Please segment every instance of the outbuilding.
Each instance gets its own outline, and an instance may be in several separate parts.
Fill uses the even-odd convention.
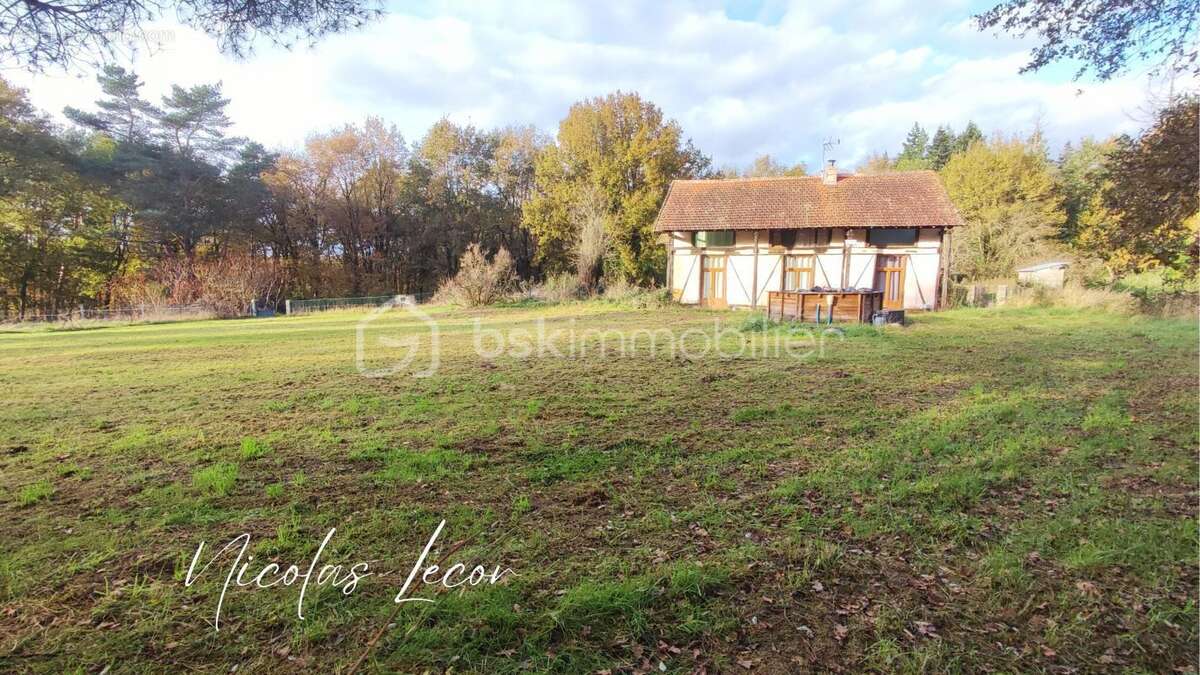
[[[1053,288],[1063,288],[1065,281],[1066,271],[1070,264],[1068,261],[1050,261],[1017,269],[1018,283],[1025,285]]]

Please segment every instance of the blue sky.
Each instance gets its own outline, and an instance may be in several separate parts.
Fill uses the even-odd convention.
[[[223,82],[238,133],[282,149],[299,147],[307,135],[376,115],[396,124],[410,141],[418,139],[440,116],[485,127],[532,123],[551,135],[573,101],[618,90],[636,91],[660,106],[719,165],[743,165],[765,152],[788,164],[801,161],[817,166],[824,138],[842,139],[833,155],[850,167],[873,151],[895,151],[915,120],[931,130],[943,123],[960,129],[973,118],[986,132],[1028,132],[1039,126],[1054,148],[1079,136],[1134,132],[1146,124],[1144,102],[1153,88],[1142,74],[1131,74],[1106,83],[1072,82],[1069,63],[1038,74],[1017,75],[1028,56],[1029,43],[975,30],[969,18],[989,3],[943,0],[910,3],[892,0],[786,2],[778,0],[660,0],[590,2],[427,0],[391,8],[386,18],[364,30],[289,52],[264,44],[245,62],[224,57],[208,37],[170,23],[154,25],[166,38],[157,50],[134,57],[131,66],[145,79],[147,96],[161,96],[171,83]],[[53,112],[99,95],[90,72],[54,73],[36,76],[8,70],[5,75],[28,89],[35,104]]]

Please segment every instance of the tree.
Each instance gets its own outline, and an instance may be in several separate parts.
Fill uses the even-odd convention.
[[[954,153],[958,153],[965,152],[974,143],[983,141],[984,137],[978,126],[973,121],[969,121],[962,133],[958,135],[955,141]]]
[[[914,123],[905,140],[896,162],[895,168],[899,170],[929,169],[929,163],[926,156],[929,139],[928,134],[918,123]]]
[[[591,292],[596,290],[602,278],[604,261],[609,251],[609,223],[610,215],[607,211],[606,198],[602,191],[594,186],[587,186],[581,191],[578,202],[574,206],[572,214],[579,235],[574,252],[577,280],[580,286],[586,291]]]
[[[807,167],[802,161],[789,167],[778,162],[767,153],[756,158],[748,168],[740,173],[741,177],[769,177],[792,176],[807,176]]]
[[[1084,220],[1094,218],[1096,210],[1101,207],[1098,199],[1104,190],[1108,177],[1108,166],[1111,157],[1118,147],[1117,139],[1097,141],[1089,137],[1082,140],[1078,147],[1070,143],[1065,146],[1059,162],[1059,173],[1063,196],[1066,218],[1061,238],[1069,242],[1076,243]]]
[[[1041,139],[1036,135],[1029,139],[999,138],[989,142],[973,144],[965,153],[954,155],[940,173],[949,195],[963,219],[964,227],[954,233],[952,258],[955,270],[972,279],[994,278],[1011,275],[1017,264],[1035,259],[1053,250],[1053,238],[1065,221],[1065,213],[1053,171]]]
[[[1200,123],[1200,104],[1195,96],[1180,99],[1163,108],[1152,126],[1136,139],[1120,139],[1105,161],[1103,193],[1091,199],[1090,218],[1080,224],[1077,240],[1080,246],[1103,257],[1112,271],[1119,273],[1161,266],[1193,278],[1198,264],[1197,232],[1199,203],[1196,186],[1200,181],[1200,145],[1196,131]]]
[[[220,165],[238,150],[244,140],[225,136],[232,123],[225,110],[231,100],[222,96],[221,83],[197,85],[186,89],[177,85],[172,86],[171,93],[163,97],[161,110],[156,110],[154,117],[156,135],[160,143],[178,155],[203,159]]]
[[[1100,80],[1107,80],[1127,69],[1129,64],[1148,61],[1157,63],[1157,68],[1200,74],[1196,32],[1200,14],[1200,0],[1164,0],[1157,2],[1134,0],[1078,0],[1071,2],[1056,0],[1007,0],[974,18],[980,30],[996,28],[1024,37],[1033,32],[1041,42],[1033,50],[1032,60],[1019,72],[1036,71],[1061,60],[1072,60],[1082,62],[1075,75],[1077,80],[1090,71]]]
[[[72,146],[58,136],[51,124],[28,104],[24,93],[0,79],[0,294],[3,314],[13,310],[21,318],[32,310],[54,314],[66,308],[79,296],[101,296],[116,259],[111,233],[119,204],[99,185],[81,175]],[[16,307],[10,307],[9,290],[13,292]]]
[[[887,152],[880,153],[876,152],[870,155],[860,163],[856,170],[856,173],[867,175],[875,175],[889,172],[893,170],[893,164]]]
[[[148,140],[152,123],[161,113],[141,97],[140,89],[143,84],[136,74],[115,65],[106,65],[96,78],[105,97],[95,103],[99,112],[89,113],[68,106],[64,111],[67,117],[77,123],[101,132],[120,142],[127,143],[140,143]]]
[[[949,160],[956,150],[956,139],[952,130],[948,127],[939,125],[928,147],[927,158],[930,169],[940,170]]]
[[[146,23],[170,13],[183,25],[202,31],[216,39],[223,51],[241,57],[251,52],[254,40],[259,36],[288,47],[296,38],[312,42],[324,36],[357,28],[382,14],[381,5],[373,0],[279,0],[264,2],[233,0],[16,0],[0,5],[0,32],[5,38],[0,49],[0,58],[38,72],[50,66],[66,67],[114,57],[126,50],[135,51],[139,44],[154,46],[155,38],[143,28]]]
[[[566,271],[571,267],[572,253],[579,235],[572,213],[588,186],[601,190],[610,220],[612,245],[618,257],[619,270],[611,270],[631,281],[646,282],[661,278],[665,252],[655,244],[651,226],[672,179],[698,176],[708,171],[709,160],[684,138],[677,122],[664,119],[661,109],[636,94],[617,93],[576,103],[560,125],[556,143],[541,153],[536,166],[534,195],[524,207],[524,223],[538,239],[539,259],[549,271]]]

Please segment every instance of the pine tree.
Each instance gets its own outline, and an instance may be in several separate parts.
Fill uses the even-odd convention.
[[[928,149],[927,157],[931,168],[935,170],[939,170],[944,167],[956,150],[956,139],[954,133],[949,127],[939,125],[933,137]]]
[[[95,102],[98,112],[92,113],[68,107],[63,111],[68,118],[81,125],[103,133],[116,140],[125,143],[139,143],[148,139],[152,122],[160,113],[154,106],[141,98],[140,91],[142,83],[136,74],[114,65],[107,65],[96,78],[105,97]]]
[[[955,147],[954,154],[965,152],[970,146],[976,142],[983,141],[984,137],[978,126],[973,121],[969,121],[965,129],[955,140]]]
[[[902,170],[927,169],[929,165],[926,155],[929,138],[928,134],[917,122],[913,126],[908,134],[896,163],[896,168]]]

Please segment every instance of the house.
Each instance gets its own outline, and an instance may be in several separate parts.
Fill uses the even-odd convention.
[[[1018,283],[1032,286],[1036,285],[1051,288],[1063,288],[1065,280],[1065,274],[1070,263],[1066,261],[1051,261],[1017,269]]]
[[[653,227],[667,242],[667,281],[673,297],[678,302],[718,308],[731,307],[762,308],[788,294],[802,295],[815,289],[833,303],[831,292],[866,293],[863,301],[881,302],[883,309],[934,309],[944,304],[951,229],[962,222],[936,174],[931,171],[896,172],[877,175],[840,174],[832,160],[820,176],[674,181]]]

